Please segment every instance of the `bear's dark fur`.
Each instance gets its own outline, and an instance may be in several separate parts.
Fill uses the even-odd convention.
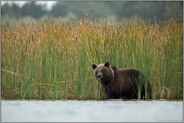
[[[152,88],[149,80],[147,80],[144,76],[139,70],[135,69],[118,69],[118,68],[114,66],[110,66],[109,62],[104,63],[106,64],[98,64],[100,65],[93,64],[92,67],[94,70],[95,76],[97,79],[97,80],[101,82],[105,89],[108,97],[110,99],[117,99],[121,98],[126,99],[139,99],[137,98],[146,99],[152,99]],[[146,93],[147,91],[147,95]]]

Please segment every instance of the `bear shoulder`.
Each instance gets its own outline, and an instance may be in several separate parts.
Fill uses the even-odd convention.
[[[118,69],[116,66],[115,66],[111,66],[111,67],[114,72],[119,70]]]

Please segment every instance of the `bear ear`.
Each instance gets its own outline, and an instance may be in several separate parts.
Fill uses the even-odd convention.
[[[98,66],[96,64],[92,64],[92,68],[94,69]]]
[[[109,65],[109,62],[105,62],[104,66],[109,67],[110,63]]]

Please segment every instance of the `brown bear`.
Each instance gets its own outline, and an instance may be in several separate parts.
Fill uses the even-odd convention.
[[[110,66],[109,62],[105,62],[107,63],[96,65],[97,64],[92,64],[92,68],[94,69],[94,73],[96,77],[97,80],[101,82],[104,87],[107,94],[108,99],[121,99],[119,98],[126,99],[152,99],[152,88],[149,80],[145,78],[145,77],[139,70],[135,69],[118,69],[118,68],[114,66]]]

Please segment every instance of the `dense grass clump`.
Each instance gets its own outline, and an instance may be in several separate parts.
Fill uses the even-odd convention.
[[[149,78],[153,87],[153,96],[156,100],[156,96],[159,90],[162,86],[167,87],[172,93],[171,99],[183,99],[183,93],[182,65],[183,57],[183,37],[182,22],[172,19],[162,23],[155,23],[153,24],[141,19],[137,20],[133,19],[127,20],[114,24],[108,22],[108,20],[94,21],[88,20],[84,18],[80,20],[69,23],[64,23],[60,20],[53,21],[52,17],[39,22],[31,21],[27,24],[21,23],[21,22],[14,26],[7,25],[2,27],[2,36],[1,51],[2,55],[1,60],[1,71],[2,75],[1,86],[1,96],[5,99],[101,99],[105,98],[102,87],[95,79],[91,65],[93,63],[103,63],[107,61],[120,68],[136,68],[143,72],[147,78]]]

